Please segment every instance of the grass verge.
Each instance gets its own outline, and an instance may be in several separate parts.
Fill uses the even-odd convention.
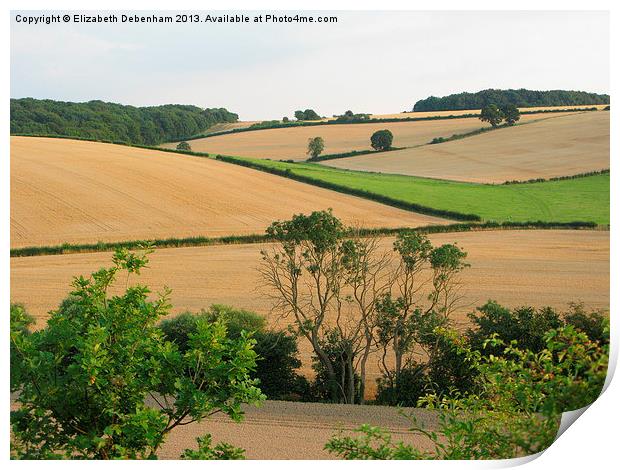
[[[291,163],[238,157],[218,156],[219,160],[252,168],[341,192],[363,197],[404,209],[456,220],[471,221],[525,222],[533,221],[558,222],[584,221],[599,224],[609,224],[609,213],[610,181],[608,173],[576,178],[517,185],[496,185],[469,183],[390,174],[375,173],[338,169],[311,163]]]

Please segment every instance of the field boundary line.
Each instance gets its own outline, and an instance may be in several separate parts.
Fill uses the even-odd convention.
[[[10,249],[10,258],[103,252],[110,252],[120,248],[131,249],[140,249],[148,244],[158,248],[173,248],[226,245],[270,243],[276,241],[265,234],[215,237],[200,236],[196,237],[159,239],[149,240],[135,240],[112,242],[103,242],[79,244],[66,244],[46,246],[34,246]],[[405,231],[414,231],[419,233],[428,234],[506,230],[510,231],[527,230],[578,230],[609,231],[609,225],[600,225],[593,222],[576,221],[572,222],[550,222],[534,221],[532,222],[494,222],[472,223],[458,223],[447,225],[430,225],[418,227],[381,228],[365,229],[356,229],[356,233],[362,237],[375,236],[392,236]]]

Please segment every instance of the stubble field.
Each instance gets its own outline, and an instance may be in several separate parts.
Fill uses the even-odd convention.
[[[459,140],[403,150],[324,161],[320,163],[335,168],[416,176],[481,183],[502,183],[508,180],[523,180],[564,176],[609,168],[610,112],[588,112],[579,114],[559,115],[526,125],[500,129]]]
[[[449,137],[454,134],[460,134],[474,131],[489,125],[483,123],[477,118],[450,119],[407,122],[374,123],[364,124],[337,124],[270,129],[229,134],[188,141],[193,151],[214,154],[244,156],[256,158],[285,159],[300,161],[307,159],[307,144],[309,138],[320,136],[324,139],[325,147],[323,154],[330,154],[348,152],[354,150],[371,150],[370,137],[376,130],[389,129],[394,135],[393,147],[408,147],[426,144],[436,137]],[[522,122],[528,122],[546,116],[534,114],[522,116]],[[176,148],[176,143],[162,144],[163,148]]]
[[[272,221],[291,217],[295,213],[333,208],[334,214],[351,224],[363,223],[368,227],[400,227],[447,223],[441,219],[396,209],[363,199],[334,192],[245,168],[208,159],[116,145],[72,140],[25,137],[11,137],[11,247],[148,239],[173,237],[238,235],[262,233]]]

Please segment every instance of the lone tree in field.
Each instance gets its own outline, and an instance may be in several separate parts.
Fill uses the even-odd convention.
[[[285,115],[282,119],[283,124],[284,123],[288,123],[289,122],[289,118],[286,116]]]
[[[313,137],[308,140],[307,154],[310,155],[310,160],[315,159],[323,152],[324,148],[324,141],[322,137]]]
[[[393,140],[393,134],[388,130],[379,130],[372,134],[371,139],[371,144],[372,148],[378,151],[387,150],[391,148]]]
[[[177,150],[187,151],[191,151],[191,147],[189,143],[185,141],[181,141],[176,147]]]
[[[255,368],[257,356],[253,349],[254,341],[243,332],[237,339],[228,338],[225,323],[198,320],[195,333],[190,336],[186,350],[181,351],[177,344],[165,340],[157,322],[171,311],[167,292],[154,301],[147,300],[150,292],[146,286],[127,287],[124,293],[112,296],[109,291],[118,276],[124,283],[146,266],[148,250],[139,255],[120,248],[113,257],[114,266],[94,272],[89,278],[74,278],[70,300],[51,313],[46,328],[29,334],[25,333],[28,321],[17,309],[11,309],[11,364],[18,369],[12,375],[11,392],[18,392],[18,409],[11,412],[12,457],[30,459],[73,458],[98,459],[153,459],[171,429],[202,420],[217,413],[224,413],[238,421],[242,416],[241,404],[258,402],[264,398],[249,373]],[[185,458],[241,458],[243,451],[223,443],[211,448],[210,436],[199,438],[199,451],[186,451]]]
[[[480,119],[481,121],[490,123],[492,127],[497,127],[501,123],[504,118],[504,115],[500,109],[494,104],[490,104],[481,110]]]
[[[502,106],[500,111],[503,115],[507,125],[511,126],[515,124],[516,122],[520,120],[520,112],[518,108],[513,104],[507,104]]]

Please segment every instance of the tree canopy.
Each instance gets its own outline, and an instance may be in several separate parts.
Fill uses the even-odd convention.
[[[315,120],[320,120],[321,118],[314,110],[310,109],[306,109],[305,111],[299,110],[295,111],[294,115],[296,119],[301,121],[306,120],[310,121]]]
[[[452,110],[481,109],[490,104],[494,104],[501,107],[508,104],[512,104],[518,107],[551,106],[568,106],[602,104],[607,104],[611,101],[609,95],[580,91],[558,90],[541,91],[522,89],[488,89],[474,93],[464,92],[441,97],[431,96],[425,99],[417,101],[413,107],[413,111],[435,111]]]
[[[92,101],[80,103],[23,98],[10,100],[10,134],[32,134],[45,135],[50,134],[92,139],[118,141],[134,144],[153,145],[168,141],[177,141],[204,131],[215,123],[224,122],[236,122],[239,116],[222,108],[211,108],[203,109],[190,105],[179,105],[173,104],[149,107],[137,107],[100,101]]]
[[[386,129],[387,130],[379,130],[372,134],[371,139],[371,145],[373,149],[378,150],[387,150],[391,148],[393,140],[393,136],[392,132]]]

